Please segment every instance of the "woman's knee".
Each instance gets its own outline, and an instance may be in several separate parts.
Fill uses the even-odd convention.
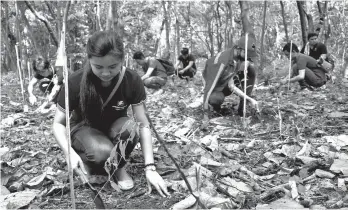
[[[83,161],[93,165],[103,165],[110,155],[112,149],[114,145],[112,144],[111,139],[107,137],[104,133],[96,129],[85,126],[83,126],[76,131],[72,136],[73,140],[72,146],[77,152],[83,156]]]
[[[134,146],[138,141],[139,139],[139,130],[138,126],[136,122],[127,117],[122,117],[118,119],[111,125],[110,130],[108,135],[115,145],[119,140],[123,140],[123,141],[127,140],[131,141]]]

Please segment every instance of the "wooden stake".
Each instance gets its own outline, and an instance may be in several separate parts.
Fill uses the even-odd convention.
[[[61,36],[61,44],[58,50],[59,50],[61,51],[61,55],[64,61],[63,64],[63,71],[65,86],[64,84],[65,90],[65,109],[67,114],[66,115],[66,135],[68,142],[68,161],[69,165],[68,170],[69,173],[70,191],[72,202],[72,209],[76,209],[75,195],[74,191],[74,187],[73,172],[71,164],[71,146],[70,125],[69,104],[69,91],[68,76],[67,59],[65,49],[65,31],[62,31]],[[59,52],[58,51],[58,55],[57,58],[59,56]]]
[[[247,81],[247,62],[248,62],[247,58],[248,54],[247,55],[248,43],[248,37],[249,33],[247,32],[245,35],[245,56],[244,73],[244,93],[245,95],[243,97],[244,102],[243,107],[243,119],[244,129],[245,129],[247,125],[246,124],[246,97]]]
[[[24,94],[24,88],[22,76],[21,65],[20,67],[19,57],[18,46],[16,43],[15,47],[17,62],[17,66],[20,80],[21,90],[22,95],[23,107],[24,112],[28,112],[28,106],[26,104]]]
[[[292,39],[290,42],[290,51],[289,66],[289,73],[288,88],[288,92],[290,89],[290,82],[291,70],[292,56]]]

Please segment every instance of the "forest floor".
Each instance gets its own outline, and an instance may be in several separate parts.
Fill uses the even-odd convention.
[[[298,84],[292,84],[289,92],[286,87],[279,91],[274,91],[271,86],[258,86],[252,94],[260,103],[260,113],[256,114],[248,111],[246,120],[238,116],[236,110],[239,99],[235,96],[226,97],[222,115],[214,114],[207,129],[201,130],[202,108],[201,110],[202,86],[201,75],[197,75],[194,85],[188,86],[185,81],[175,81],[175,86],[169,84],[165,86],[163,94],[149,94],[146,102],[150,116],[159,134],[166,141],[166,146],[185,174],[194,191],[199,191],[203,205],[208,208],[307,208],[337,208],[348,207],[348,197],[347,193],[348,177],[348,88],[338,82],[329,81],[325,88],[321,88],[309,93],[297,93]],[[0,207],[11,208],[25,207],[46,209],[71,208],[67,167],[63,154],[56,142],[51,131],[54,112],[45,115],[34,113],[35,107],[29,107],[29,112],[24,113],[20,88],[16,76],[10,73],[1,78],[1,144],[0,148],[1,166],[1,188]],[[141,151],[138,146],[133,152],[127,170],[134,179],[136,184],[134,189],[124,192],[118,192],[112,188],[106,177],[92,177],[90,181],[97,190],[108,208],[146,209],[171,208],[175,204],[175,208],[189,208],[195,203],[178,171],[160,143],[153,135],[155,157],[159,173],[164,177],[171,193],[170,197],[164,199],[154,190],[150,195],[146,194],[146,182],[142,167],[143,161]],[[96,208],[90,196],[90,190],[75,178],[76,207],[80,209]],[[196,169],[200,169],[197,177]],[[183,206],[178,205],[179,200]]]

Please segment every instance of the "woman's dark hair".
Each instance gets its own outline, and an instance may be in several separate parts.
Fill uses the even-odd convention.
[[[308,41],[310,38],[315,36],[318,37],[318,34],[316,33],[310,32],[312,33],[308,33],[307,37]]]
[[[290,52],[291,43],[287,43],[283,48],[283,52],[286,51]],[[292,43],[292,51],[299,52],[299,50],[296,44]]]
[[[37,56],[32,62],[32,70],[33,68],[34,72],[37,72],[38,71],[37,66],[40,63],[44,62],[44,66],[43,69],[48,69],[50,64],[48,60],[43,58],[42,56]]]
[[[145,58],[144,54],[140,51],[138,51],[134,53],[133,58],[134,59],[144,59]]]
[[[93,56],[98,57],[102,57],[108,55],[115,56],[115,59],[122,60],[124,59],[124,48],[122,39],[116,32],[112,31],[100,31],[94,33],[88,40],[86,48],[88,58],[85,66],[82,78],[80,85],[80,104],[81,114],[84,121],[91,126],[98,125],[98,121],[100,123],[101,118],[103,101],[100,95],[97,91],[100,87],[100,79],[92,72],[92,68],[89,61]]]

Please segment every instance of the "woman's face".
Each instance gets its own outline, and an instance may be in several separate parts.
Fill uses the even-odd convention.
[[[106,55],[102,57],[97,57],[93,56],[89,59],[92,70],[95,75],[103,82],[109,82],[121,71],[123,60],[121,60],[112,55]]]

